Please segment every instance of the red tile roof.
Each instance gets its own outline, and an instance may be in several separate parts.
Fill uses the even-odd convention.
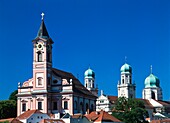
[[[7,119],[1,119],[0,122],[3,122],[8,121],[10,123],[24,123],[15,118],[9,118]]]
[[[30,117],[32,115],[36,113],[43,113],[38,110],[29,110],[25,112],[17,117],[17,119],[26,119]]]
[[[170,119],[162,119],[160,120],[153,120],[149,123],[170,123]]]
[[[147,110],[148,109],[153,109],[154,108],[150,102],[148,102],[150,101],[146,99],[136,98],[138,100],[142,101],[144,104]],[[118,97],[116,96],[108,96],[109,101],[113,104],[117,101]]]
[[[153,109],[154,108],[150,102],[148,101],[150,100],[138,98],[136,99],[139,100],[143,102],[145,106],[146,109]]]
[[[119,120],[113,116],[104,111],[102,111],[98,112],[94,111],[89,114],[85,115],[89,120],[94,122],[105,121],[121,122],[123,122]]]
[[[52,119],[44,119],[39,122],[40,123],[66,123],[62,120]]]
[[[108,100],[113,104],[117,101],[118,97],[119,96],[108,96]]]

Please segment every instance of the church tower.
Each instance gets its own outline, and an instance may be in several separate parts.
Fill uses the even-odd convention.
[[[48,106],[44,106],[49,104],[48,103],[47,98],[48,100],[48,91],[50,88],[51,79],[49,78],[52,78],[52,46],[53,42],[51,38],[50,38],[45,25],[43,16],[45,15],[42,12],[42,19],[41,24],[36,37],[32,42],[33,44],[33,83],[33,92],[31,93],[35,94],[35,98],[33,98],[33,105],[33,109],[36,109],[43,110],[44,114],[48,112]],[[41,108],[44,107],[44,109]]]
[[[93,70],[89,68],[89,69],[85,71],[84,76],[84,85],[88,90],[92,92],[93,95],[98,96],[98,88],[95,88],[95,74]]]
[[[132,67],[126,63],[121,67],[120,72],[121,70],[121,78],[120,83],[119,81],[117,87],[118,89],[118,97],[134,98],[135,98],[135,93],[136,85],[132,83]]]
[[[142,96],[143,94],[143,99],[149,99],[162,100],[162,90],[160,86],[160,82],[158,78],[158,77],[155,76],[152,72],[152,65],[151,68],[151,73],[145,80],[145,89],[144,87],[143,92]]]

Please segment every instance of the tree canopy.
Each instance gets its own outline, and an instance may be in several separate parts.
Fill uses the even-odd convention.
[[[18,92],[18,90],[16,90],[10,94],[9,99],[9,100],[13,100],[17,101],[17,96],[16,95]]]
[[[12,118],[17,116],[17,105],[15,100],[2,100],[4,101],[0,101],[0,119]]]
[[[147,110],[146,110],[143,102],[139,100],[130,98],[120,97],[116,102],[113,108],[113,115],[119,119],[126,123],[147,123],[149,122],[145,121],[145,118],[148,117],[148,113]]]
[[[16,90],[10,94],[9,99],[10,100],[6,100],[0,101],[0,119],[13,118],[17,116],[17,98],[16,94],[18,93],[18,90]]]

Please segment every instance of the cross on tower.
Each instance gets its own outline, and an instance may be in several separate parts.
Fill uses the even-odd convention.
[[[42,21],[44,19],[44,15],[46,15],[42,12],[41,14],[42,18]]]

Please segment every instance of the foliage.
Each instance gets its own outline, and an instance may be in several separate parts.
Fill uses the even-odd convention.
[[[113,106],[114,110],[112,114],[119,119],[126,123],[147,123],[149,122],[145,121],[145,118],[148,117],[148,113],[147,110],[146,110],[143,102],[139,100],[130,98],[120,97],[116,102],[114,108]]]
[[[4,101],[0,101],[0,119],[12,118],[17,116],[17,104],[15,100],[2,100]]]
[[[5,122],[0,122],[1,123],[9,123],[9,121],[3,121]]]
[[[9,99],[9,100],[13,100],[17,101],[17,96],[16,95],[18,92],[18,90],[16,90],[10,94]]]

